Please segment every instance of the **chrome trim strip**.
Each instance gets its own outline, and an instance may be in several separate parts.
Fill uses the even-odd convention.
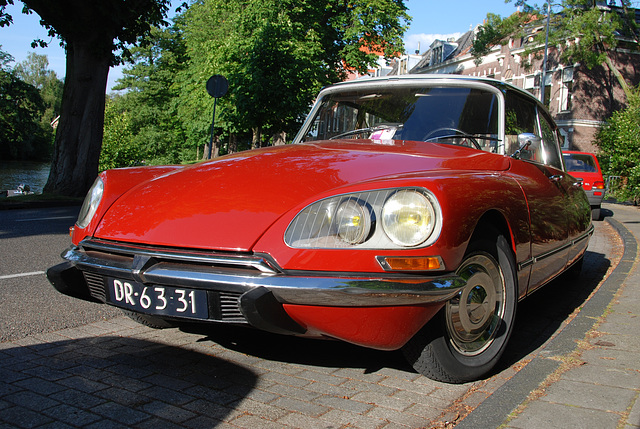
[[[527,267],[556,254],[576,245],[576,244],[589,238],[594,232],[594,227],[592,224],[589,229],[584,233],[578,237],[563,245],[557,248],[534,257],[526,260],[518,264],[518,271],[520,271]]]
[[[214,254],[204,251],[199,251],[163,250],[152,248],[145,246],[139,246],[120,243],[116,244],[97,239],[85,239],[79,243],[79,248],[94,249],[108,253],[125,254],[132,256],[145,256],[151,258],[189,262],[203,263],[217,265],[228,265],[253,268],[262,272],[272,274],[279,272],[269,261],[262,257],[249,255],[243,256],[224,255]]]
[[[147,259],[142,270],[135,266],[132,260],[121,258],[108,259],[89,255],[80,247],[73,247],[61,255],[82,271],[94,272],[105,276],[140,281],[144,283],[190,287],[210,290],[246,292],[258,287],[264,287],[270,290],[281,303],[348,307],[414,305],[445,302],[454,296],[465,286],[466,282],[453,273],[437,276],[387,276],[380,274],[363,275],[359,274],[331,275],[290,275],[282,273],[270,273],[245,271],[204,265],[188,264],[192,259],[181,259],[180,255],[175,255],[164,252],[151,252],[147,249],[144,254],[152,253],[157,257],[161,255],[168,258],[164,260],[157,259],[151,264]],[[196,262],[202,262],[203,258],[197,257]],[[119,246],[106,246],[110,248],[122,248]],[[236,260],[238,266],[242,265]]]

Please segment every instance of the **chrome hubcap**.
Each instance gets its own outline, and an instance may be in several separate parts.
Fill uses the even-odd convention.
[[[446,308],[446,317],[447,327],[452,344],[460,353],[472,356],[480,353],[490,346],[495,337],[504,313],[505,282],[497,263],[489,254],[478,254],[467,259],[459,271],[459,275],[466,280],[467,284],[459,293],[459,294],[448,302]]]

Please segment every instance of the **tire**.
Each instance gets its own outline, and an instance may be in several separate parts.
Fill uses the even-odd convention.
[[[131,311],[122,309],[122,311],[126,316],[139,323],[145,326],[156,329],[162,329],[171,328],[175,326],[167,321],[163,319],[156,317],[138,313]]]
[[[463,383],[481,378],[491,371],[502,356],[514,326],[517,302],[515,260],[509,245],[503,236],[495,232],[492,238],[484,236],[472,241],[457,273],[467,280],[467,285],[457,296],[450,300],[436,316],[404,346],[403,351],[406,358],[416,371],[434,380],[450,383]]]
[[[599,221],[601,218],[601,208],[599,205],[598,207],[592,208],[591,211],[592,220]]]

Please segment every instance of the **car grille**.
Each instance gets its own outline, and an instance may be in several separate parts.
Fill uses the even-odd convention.
[[[94,298],[99,300],[104,303],[106,303],[106,295],[105,284],[103,276],[93,273],[87,272],[83,272],[84,277],[90,291],[90,295]]]
[[[259,256],[210,253],[194,251],[180,251],[96,240],[84,240],[79,247],[87,259],[78,262],[78,267],[82,272],[91,296],[102,303],[108,303],[107,278],[119,277],[142,281],[146,284],[169,285],[178,286],[183,278],[180,273],[187,275],[192,272],[250,277],[260,277],[273,275],[279,270]],[[248,286],[234,289],[223,283],[215,283],[203,285],[190,284],[185,287],[207,290],[209,320],[233,323],[247,323],[240,306],[240,296],[252,288]],[[137,264],[142,258],[150,263],[143,263],[145,280],[135,274]],[[153,271],[150,267],[159,267],[160,271]],[[156,273],[165,273],[164,277]]]

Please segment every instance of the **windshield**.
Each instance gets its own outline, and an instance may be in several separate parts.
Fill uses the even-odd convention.
[[[572,172],[582,172],[593,173],[597,172],[597,168],[594,161],[593,157],[589,155],[585,154],[569,154],[565,153],[563,155],[565,159],[565,163],[567,168],[567,171]]]
[[[338,139],[359,139],[433,141],[443,143],[464,145],[497,153],[498,143],[498,102],[496,94],[487,90],[461,87],[395,87],[386,89],[382,88],[352,89],[327,94],[320,102],[320,106],[304,135],[303,141]]]

